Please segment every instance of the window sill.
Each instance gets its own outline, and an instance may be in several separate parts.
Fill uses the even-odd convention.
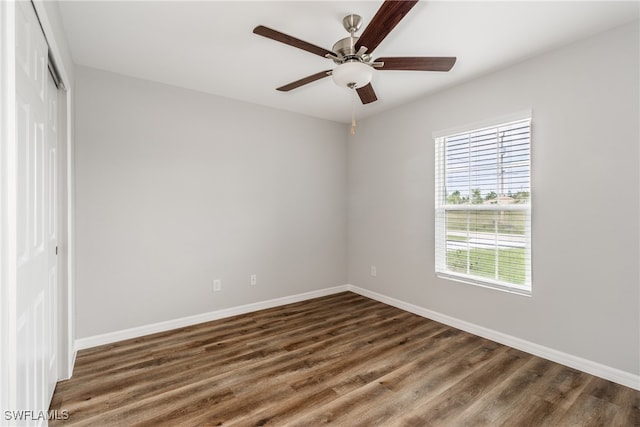
[[[436,277],[444,279],[454,281],[466,284],[514,294],[522,296],[531,297],[532,293],[530,288],[511,286],[478,279],[474,277],[458,274],[437,272]]]

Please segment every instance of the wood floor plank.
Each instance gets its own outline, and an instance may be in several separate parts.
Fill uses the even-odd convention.
[[[309,398],[313,398],[327,389],[333,390],[337,397],[348,393],[382,377],[388,373],[393,372],[428,351],[437,352],[440,347],[426,349],[422,343],[423,338],[438,335],[434,332],[440,331],[444,326],[435,323],[425,324],[426,328],[421,327],[413,328],[388,340],[378,340],[379,344],[375,346],[374,341],[367,341],[373,346],[362,352],[355,352],[344,357],[338,362],[312,370],[303,381],[293,378],[292,386],[296,391],[295,395],[281,402],[277,408],[268,408],[258,414],[261,420],[267,420],[278,425],[287,424],[300,417],[301,414],[309,412],[309,406],[305,403]],[[404,346],[404,351],[399,353],[396,349],[398,345]]]
[[[345,292],[79,351],[72,379],[57,384],[50,409],[69,411],[69,420],[50,420],[50,426],[310,426],[329,424],[348,426],[460,425],[465,426],[557,426],[588,425],[628,426],[640,425],[640,396],[639,392],[496,343],[349,292]]]
[[[142,396],[154,391],[170,393],[172,389],[186,385],[198,379],[203,372],[211,372],[209,378],[226,379],[225,386],[231,387],[236,383],[242,382],[244,377],[251,375],[254,384],[260,379],[259,375],[263,371],[270,375],[282,367],[299,364],[302,358],[329,344],[332,352],[340,351],[347,352],[352,343],[368,339],[369,335],[363,334],[359,329],[349,330],[346,322],[354,323],[352,319],[347,319],[340,333],[324,341],[310,343],[310,348],[302,348],[295,352],[283,352],[278,344],[261,350],[250,349],[243,341],[231,347],[234,351],[224,351],[204,352],[196,359],[187,356],[178,371],[176,363],[153,364],[152,370],[144,369],[140,371],[136,369],[126,381],[116,377],[107,376],[90,391],[97,395],[90,406],[100,414],[106,409],[97,405],[100,400],[108,397],[110,404],[133,405],[126,396],[132,394]],[[371,323],[365,311],[361,321]],[[333,331],[334,322],[324,322]],[[268,365],[264,365],[259,362],[268,359]],[[243,376],[236,375],[241,368]],[[345,343],[341,346],[337,342],[341,340]],[[84,412],[83,416],[89,416],[90,412]],[[230,364],[235,369],[226,369]],[[369,332],[372,336],[375,332]],[[78,396],[82,402],[82,396]]]
[[[471,363],[482,364],[493,351],[498,349],[498,345],[492,345],[485,340],[468,334],[461,333],[447,336],[442,344],[434,346],[397,369],[378,379],[377,383],[382,387],[392,392],[389,399],[380,399],[358,409],[349,410],[353,398],[358,394],[357,390],[352,394],[346,395],[341,401],[337,401],[333,406],[323,409],[339,413],[346,413],[350,417],[355,417],[365,425],[387,425],[393,422],[398,414],[406,414],[430,396],[437,395],[440,390],[444,390],[464,375],[465,370],[460,364],[454,363],[441,356],[454,349],[468,356],[464,363],[467,367]],[[340,404],[342,408],[336,408],[336,404]]]
[[[532,356],[517,350],[507,348],[506,350],[498,353],[480,369],[475,370],[451,386],[423,404],[416,407],[407,417],[407,425],[443,425],[452,424],[457,416],[485,394],[489,392],[512,374],[515,370],[520,368],[534,356]]]
[[[428,335],[433,333],[431,325],[427,325],[416,316],[406,313],[408,318],[413,316],[413,322],[402,322],[403,326],[408,326],[405,331],[399,330],[397,326],[399,318],[388,319],[382,322],[369,324],[369,333],[352,343],[342,351],[335,352],[335,347],[327,349],[324,355],[322,351],[300,360],[298,366],[292,366],[293,370],[282,370],[274,373],[267,378],[258,379],[251,391],[260,395],[264,390],[264,381],[272,379],[290,384],[298,396],[314,391],[314,387],[308,388],[309,383],[316,384],[323,388],[329,387],[337,381],[352,383],[360,383],[379,374],[371,370],[374,361],[384,359],[387,364],[391,363],[390,354],[397,346],[399,342],[407,342],[411,336]],[[240,407],[240,413],[226,413],[227,419],[236,422],[249,412]],[[250,403],[255,397],[246,395],[247,391],[238,390],[238,395]],[[283,399],[278,406],[278,414],[281,418],[284,414]],[[298,379],[301,375],[305,377],[304,385],[300,384]],[[273,415],[269,416],[262,414],[261,419],[273,419]],[[369,367],[368,371],[362,373],[361,366]],[[352,351],[354,347],[362,350],[357,352]],[[318,380],[318,375],[322,376],[323,380]]]
[[[586,427],[594,426],[614,426],[614,420],[619,407],[605,400],[586,394],[582,394],[566,412],[563,417],[559,420],[559,425],[567,425],[571,426],[578,425]]]
[[[526,406],[531,397],[538,390],[558,372],[559,366],[547,360],[538,358],[532,358],[523,366],[497,385],[489,392],[484,394],[456,418],[456,423],[470,427],[475,426],[498,426],[504,424],[513,413]]]

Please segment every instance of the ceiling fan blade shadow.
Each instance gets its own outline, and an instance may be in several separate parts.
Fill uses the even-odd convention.
[[[376,13],[362,34],[357,41],[355,45],[356,51],[362,46],[367,47],[367,53],[371,53],[415,5],[418,0],[386,0]]]
[[[384,65],[380,67],[376,67],[376,70],[398,70],[421,71],[440,71],[445,72],[450,70],[456,62],[456,57],[380,57],[375,60],[375,62],[384,62]]]
[[[289,91],[295,89],[299,87],[315,81],[321,79],[330,75],[331,70],[327,70],[320,72],[303,78],[283,86],[277,88],[278,91],[288,92]]]
[[[324,57],[328,54],[334,56],[335,54],[328,50],[280,32],[261,25],[254,28],[253,33],[300,49],[301,49],[320,56]]]
[[[361,88],[357,88],[356,90],[359,96],[362,103],[362,104],[366,104],[371,103],[377,100],[377,97],[371,83],[369,83]]]

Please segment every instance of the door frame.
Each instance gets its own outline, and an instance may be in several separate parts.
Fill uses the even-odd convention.
[[[15,397],[12,392],[16,379],[15,367],[16,363],[16,238],[16,168],[17,162],[14,142],[16,138],[15,53],[15,10],[16,6],[14,2],[0,2],[0,172],[0,368],[0,408],[15,408]]]

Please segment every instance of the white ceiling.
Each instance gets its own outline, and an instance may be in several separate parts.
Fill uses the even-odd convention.
[[[287,93],[279,92],[274,88],[334,66],[331,60],[252,34],[253,27],[261,24],[328,49],[338,40],[348,35],[342,27],[342,17],[355,12],[365,19],[360,34],[380,6],[381,1],[123,1],[60,1],[59,6],[74,61],[78,64],[335,121],[348,122],[351,117],[351,91],[335,86],[329,77]],[[604,1],[523,2],[519,1],[423,1],[416,5],[375,51],[374,56],[457,56],[457,63],[449,73],[401,71],[375,71],[372,83],[379,101],[366,105],[357,104],[356,116],[363,118],[566,44],[638,19],[640,3]]]

